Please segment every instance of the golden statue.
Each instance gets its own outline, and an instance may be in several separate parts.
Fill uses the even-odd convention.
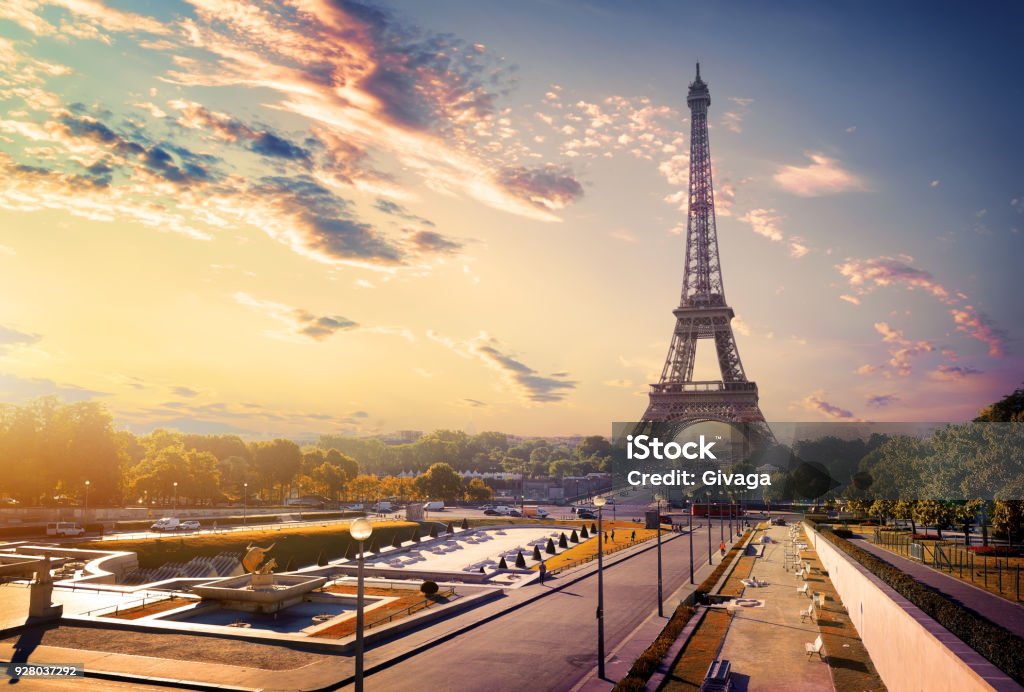
[[[273,570],[277,565],[276,559],[272,558],[267,562],[257,569],[257,574],[271,574]]]
[[[266,548],[262,548],[249,543],[246,554],[242,560],[242,565],[246,572],[251,574],[262,573],[268,573],[269,571],[264,572],[260,570],[260,566],[267,553],[274,547],[276,543]],[[276,561],[272,561],[274,566],[276,566]]]

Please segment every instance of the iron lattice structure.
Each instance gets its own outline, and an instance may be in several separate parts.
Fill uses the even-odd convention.
[[[691,112],[691,142],[686,256],[680,304],[673,312],[677,322],[659,383],[651,385],[649,405],[643,417],[643,423],[672,423],[674,428],[703,421],[716,421],[745,424],[749,432],[762,443],[775,441],[759,407],[757,384],[747,380],[731,325],[735,313],[726,303],[717,236],[707,115],[711,101],[708,86],[701,78],[699,62],[695,81],[690,84],[687,101]],[[693,376],[697,344],[700,339],[713,339],[722,380],[710,381],[695,381]]]

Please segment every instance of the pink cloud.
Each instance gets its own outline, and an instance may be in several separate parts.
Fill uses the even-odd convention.
[[[855,414],[851,411],[830,403],[824,400],[819,395],[815,394],[805,397],[801,402],[802,406],[809,410],[817,412],[827,417],[838,420],[856,420]]]
[[[818,153],[806,153],[812,162],[805,166],[781,166],[772,178],[784,190],[799,196],[814,197],[852,191],[862,191],[867,188],[863,179],[842,167],[838,161]]]

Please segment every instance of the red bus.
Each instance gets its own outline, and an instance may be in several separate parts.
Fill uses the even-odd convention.
[[[729,518],[731,508],[731,516],[735,518],[743,515],[743,509],[738,505],[725,505],[714,503],[710,505],[710,516],[714,518],[720,517]],[[707,517],[709,514],[709,508],[708,504],[694,503],[691,507],[691,514],[695,517]]]

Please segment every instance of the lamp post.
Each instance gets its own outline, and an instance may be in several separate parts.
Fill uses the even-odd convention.
[[[603,508],[607,499],[603,496],[597,496],[594,500],[594,504],[598,511],[598,568],[597,572],[598,582],[598,601],[596,614],[598,634],[598,677],[603,680],[605,676],[605,657],[603,611],[603,528],[602,524]]]
[[[693,528],[692,523],[694,503],[694,499],[692,493],[689,497],[688,518],[688,533],[689,555],[689,569],[690,583],[695,585],[694,576],[693,542]]]
[[[176,514],[177,506],[177,491],[178,483],[176,480],[175,482],[173,482],[174,492],[174,496],[173,505],[174,511]]]
[[[720,530],[720,542],[724,544],[724,527],[725,519],[722,515],[722,511],[720,506],[719,518]]]
[[[247,527],[247,492],[248,484],[246,481],[243,485],[243,525]]]
[[[364,620],[364,541],[371,536],[373,529],[372,523],[367,518],[357,518],[350,526],[350,536],[358,542],[357,595],[356,635],[355,674],[355,692],[363,692]]]
[[[83,516],[83,521],[87,521],[88,509],[89,504],[88,502],[89,490],[91,484],[89,480],[85,480],[85,500]]]
[[[663,589],[662,566],[661,535],[661,506],[664,499],[663,495],[659,493],[654,496],[657,503],[657,570],[658,568],[657,580],[658,616],[663,618]]]
[[[708,534],[708,561],[709,565],[712,564],[711,528],[712,524],[711,513],[711,493],[709,489],[706,494],[707,496],[707,502]]]

